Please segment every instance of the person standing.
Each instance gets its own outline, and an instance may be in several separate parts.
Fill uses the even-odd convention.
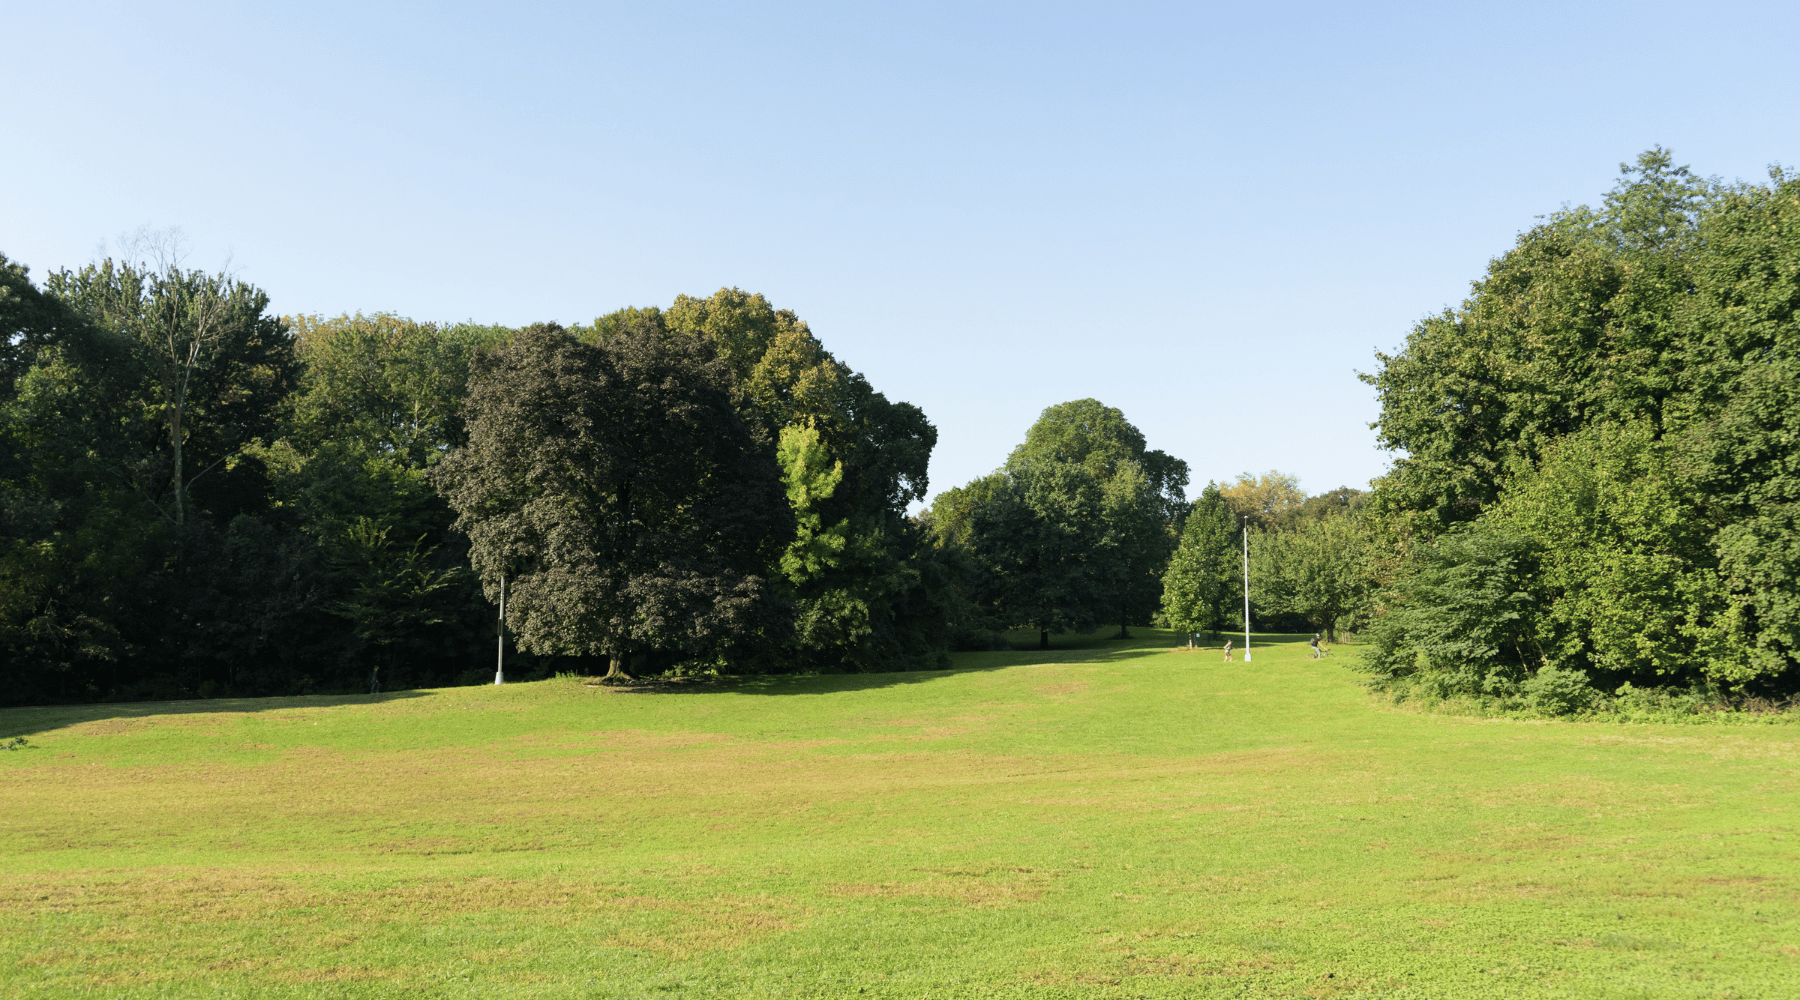
[[[1224,658],[1223,662],[1228,663],[1233,662],[1232,649],[1233,644],[1231,640],[1226,640],[1224,647]]]

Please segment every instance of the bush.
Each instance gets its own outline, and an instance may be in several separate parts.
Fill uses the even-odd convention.
[[[1544,667],[1520,685],[1520,694],[1527,705],[1547,715],[1576,715],[1588,710],[1603,698],[1601,693],[1592,687],[1585,672],[1578,669],[1566,669],[1551,665]]]

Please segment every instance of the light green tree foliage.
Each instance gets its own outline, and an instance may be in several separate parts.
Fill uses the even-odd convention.
[[[1378,354],[1380,371],[1361,377],[1375,387],[1382,407],[1377,427],[1382,445],[1401,453],[1375,501],[1382,516],[1405,520],[1426,538],[1450,524],[1472,519],[1496,500],[1511,478],[1531,469],[1550,442],[1589,423],[1648,419],[1661,430],[1667,403],[1682,385],[1675,373],[1689,349],[1690,332],[1675,318],[1695,280],[1689,269],[1704,210],[1724,197],[1717,187],[1670,166],[1669,154],[1658,148],[1621,167],[1621,180],[1599,209],[1573,208],[1520,236],[1514,248],[1494,261],[1462,306],[1418,323],[1397,355]]]
[[[1234,609],[1241,598],[1241,578],[1239,573],[1238,532],[1231,510],[1216,483],[1209,482],[1187,517],[1178,546],[1163,576],[1163,611],[1172,628],[1189,633],[1205,629],[1216,634],[1234,619]]]
[[[669,331],[703,336],[715,345],[721,359],[734,371],[736,391],[762,413],[772,434],[781,427],[807,420],[843,420],[848,382],[854,374],[834,359],[793,310],[776,309],[764,296],[728,287],[704,299],[680,294],[662,318]]]
[[[1800,343],[1800,179],[1773,169],[1769,184],[1724,186],[1698,178],[1659,148],[1622,167],[1622,179],[1600,208],[1559,212],[1496,262],[1461,309],[1422,324],[1376,377],[1384,442],[1406,452],[1369,505],[1384,523],[1426,540],[1455,522],[1475,520],[1478,534],[1522,540],[1546,568],[1530,628],[1545,647],[1527,669],[1553,671],[1564,689],[1585,677],[1604,690],[1621,683],[1723,686],[1736,691],[1793,691],[1800,676]]]
[[[797,535],[781,557],[781,570],[786,579],[797,586],[819,577],[842,560],[847,543],[848,521],[843,519],[827,527],[819,510],[823,502],[831,497],[843,479],[843,464],[831,460],[816,428],[809,425],[790,425],[782,429],[777,454],[789,504],[793,508],[797,524]]]
[[[448,450],[466,441],[462,412],[471,358],[478,347],[503,342],[511,333],[502,328],[463,325],[444,327],[385,313],[359,314],[326,320],[315,316],[289,317],[306,370],[294,402],[294,429],[289,440],[309,455],[328,439],[409,468],[422,470],[436,464]]]
[[[1342,513],[1300,521],[1286,530],[1255,532],[1250,542],[1255,571],[1251,574],[1252,600],[1261,608],[1276,614],[1290,613],[1302,616],[1334,642],[1339,624],[1364,613],[1377,582],[1377,569],[1369,531],[1359,518]]]
[[[1733,618],[1744,625],[1750,665],[1757,675],[1789,691],[1800,688],[1800,175],[1772,170],[1770,184],[1735,188],[1721,195],[1702,221],[1699,242],[1705,253],[1692,253],[1693,293],[1681,299],[1680,321],[1688,336],[1682,379],[1694,388],[1679,422],[1681,451],[1715,518],[1724,523],[1712,538]]]
[[[1418,549],[1383,598],[1388,608],[1370,627],[1371,646],[1363,654],[1363,667],[1379,677],[1378,684],[1413,683],[1440,697],[1456,694],[1508,695],[1517,691],[1544,654],[1535,629],[1543,599],[1532,588],[1537,572],[1537,551],[1530,541],[1495,530],[1483,523],[1458,526]]]
[[[1221,495],[1230,506],[1240,525],[1246,522],[1253,528],[1270,529],[1287,523],[1295,517],[1309,499],[1299,485],[1299,477],[1271,469],[1262,476],[1241,472],[1233,482],[1220,488]]]
[[[1026,438],[1010,455],[1004,467],[1009,470],[1044,461],[1080,464],[1096,481],[1110,480],[1122,462],[1137,463],[1151,490],[1161,501],[1165,516],[1171,521],[1186,511],[1185,489],[1190,477],[1186,463],[1159,450],[1147,450],[1144,434],[1124,417],[1122,411],[1091,398],[1062,403],[1046,408],[1027,433]]]

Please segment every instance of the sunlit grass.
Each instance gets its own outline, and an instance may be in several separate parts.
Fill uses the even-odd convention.
[[[1217,650],[1175,652],[1170,634],[1138,629],[1136,641],[1058,639],[1059,649],[959,654],[952,672],[745,680],[656,693],[622,693],[571,681],[350,697],[0,711],[0,737],[27,735],[30,748],[0,755],[0,996],[1055,996],[1782,997],[1800,981],[1793,826],[1799,758],[1791,728],[1544,723],[1421,715],[1381,707],[1335,661],[1313,662],[1300,641],[1258,646],[1253,663],[1222,664]]]

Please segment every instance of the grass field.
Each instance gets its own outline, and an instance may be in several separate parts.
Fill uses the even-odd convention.
[[[1137,641],[1081,640],[1058,650],[960,654],[949,672],[750,680],[664,693],[622,693],[568,681],[357,696],[0,711],[0,737],[27,735],[30,748],[0,755],[0,996],[841,997],[1800,997],[1799,731],[1786,726],[1667,726],[1490,721],[1405,713],[1373,703],[1337,661],[1311,662],[1299,640],[1259,646],[1250,665],[1171,649],[1170,635],[1144,630]]]

